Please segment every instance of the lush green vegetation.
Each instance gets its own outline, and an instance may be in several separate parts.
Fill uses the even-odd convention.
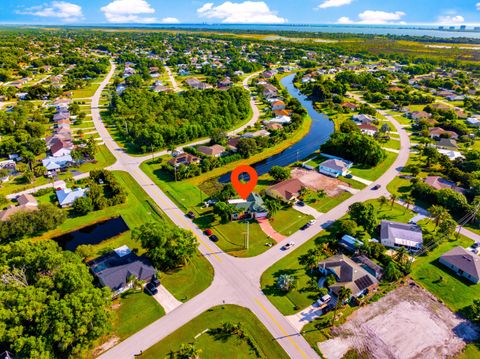
[[[162,358],[167,357],[169,353],[178,351],[182,344],[193,343],[202,358],[217,358],[221,357],[232,358],[256,358],[260,357],[271,358],[287,358],[287,355],[266,329],[248,309],[232,305],[227,305],[219,307],[214,307],[203,313],[143,353],[142,357],[149,358]],[[251,343],[237,335],[223,330],[223,323],[240,323],[244,335],[251,339]]]

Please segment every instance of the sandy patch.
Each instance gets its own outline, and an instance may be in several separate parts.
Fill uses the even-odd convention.
[[[340,359],[348,350],[353,348],[359,351],[368,353],[369,357],[381,359],[390,358],[400,359],[443,358],[453,357],[461,352],[467,342],[475,341],[479,334],[477,329],[469,322],[457,316],[429,293],[413,283],[409,286],[403,286],[390,293],[379,301],[358,310],[351,315],[346,323],[339,327],[332,330],[333,339],[317,344],[325,357],[329,359]]]
[[[300,179],[304,184],[316,190],[324,189],[329,197],[333,197],[345,191],[338,186],[349,186],[348,184],[337,179],[326,176],[316,171],[307,170],[302,168],[293,168],[291,172],[291,177]]]

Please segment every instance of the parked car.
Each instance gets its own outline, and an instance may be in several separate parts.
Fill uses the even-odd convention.
[[[474,248],[478,248],[480,246],[480,242],[477,242],[475,243],[470,247]]]
[[[158,290],[153,283],[150,282],[146,284],[144,288],[147,293],[153,296],[154,295],[158,293]]]
[[[303,207],[305,206],[305,203],[302,201],[298,201],[296,204],[298,205],[296,206]]]
[[[196,218],[195,214],[191,211],[190,210],[187,214],[187,217],[193,220],[194,219]]]
[[[155,276],[153,276],[151,280],[151,282],[155,287],[159,287],[160,285],[161,284],[159,279]]]
[[[294,246],[295,244],[295,242],[291,241],[293,242],[290,242],[286,244],[282,247],[282,250],[287,250]]]
[[[299,229],[301,230],[305,230],[309,228],[310,226],[308,223],[304,225]]]
[[[212,230],[210,229],[205,229],[204,232],[205,235],[210,236],[213,234]]]
[[[219,239],[218,238],[216,235],[211,235],[210,238],[210,240],[214,242],[218,242]]]
[[[309,226],[310,226],[316,223],[316,220],[311,220],[308,222]]]
[[[377,190],[381,188],[381,186],[382,185],[379,184],[375,185],[373,188],[372,186],[372,190]]]
[[[351,174],[347,174],[346,173],[345,178],[349,179],[353,178],[353,175]]]

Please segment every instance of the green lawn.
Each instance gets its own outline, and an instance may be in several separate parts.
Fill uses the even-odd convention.
[[[413,264],[412,269],[411,276],[429,291],[444,302],[453,311],[457,311],[472,303],[474,299],[480,298],[480,284],[473,284],[468,281],[463,279],[438,262],[438,258],[443,254],[454,247],[459,246],[466,247],[471,245],[474,242],[466,237],[460,236],[459,240],[453,241],[448,241],[441,244],[428,255],[417,258]]]
[[[351,168],[351,172],[353,175],[367,180],[374,181],[380,177],[393,163],[397,157],[397,153],[386,152],[386,158],[380,163],[376,166],[372,168],[373,167],[367,167],[355,165]]]
[[[344,182],[352,187],[352,188],[362,190],[360,189],[364,189],[367,185],[361,182],[359,182],[353,179],[351,179],[344,177],[337,178],[343,182]]]
[[[322,213],[325,213],[329,211],[338,205],[352,196],[352,194],[347,192],[343,192],[333,197],[326,197],[322,199],[321,199],[315,203],[309,205],[313,207]]]
[[[273,220],[271,222],[272,227],[278,232],[286,236],[290,236],[297,231],[304,225],[314,218],[314,216],[306,215],[290,207],[279,211],[273,216]]]
[[[305,268],[298,263],[298,258],[309,250],[315,248],[315,241],[312,239],[301,246],[295,249],[290,253],[265,271],[262,275],[261,280],[261,286],[263,292],[277,309],[284,315],[291,315],[311,305],[319,296],[315,285],[313,288],[309,283],[311,277],[306,273]],[[282,274],[286,274],[293,275],[296,279],[296,288],[287,293],[278,290],[276,286],[276,279]]]
[[[112,333],[121,340],[123,340],[150,324],[161,317],[165,314],[164,310],[158,302],[153,297],[142,292],[129,292],[131,291],[125,293],[114,302],[114,306],[119,305],[118,309],[114,309],[114,315],[112,327]]]
[[[251,347],[245,341],[233,336],[226,336],[209,332],[201,333],[208,329],[212,330],[221,327],[222,323],[227,322],[236,323],[240,322],[244,330],[252,340],[254,346],[259,350],[261,358],[288,358],[287,355],[259,320],[247,309],[233,305],[226,305],[212,308],[203,313],[165,338],[143,353],[142,358],[148,359],[159,358],[166,358],[170,351],[175,351],[179,349],[181,344],[194,343],[196,348],[201,350],[200,356],[202,359],[217,358],[227,358],[231,359],[238,358],[257,358]]]
[[[394,193],[398,195],[404,195],[410,193],[411,183],[409,179],[407,179],[401,178],[397,176],[387,185],[387,189],[390,193]]]
[[[480,344],[476,343],[468,343],[463,352],[457,359],[475,359],[480,358]]]
[[[396,150],[400,150],[400,141],[395,139],[391,139],[391,138],[386,142],[381,144],[382,147],[388,148]]]

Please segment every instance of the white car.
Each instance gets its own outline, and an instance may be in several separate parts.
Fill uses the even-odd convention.
[[[290,242],[286,244],[282,247],[283,250],[287,250],[294,246],[295,244],[295,242],[291,241],[293,242]]]
[[[316,221],[314,218],[312,221],[311,219],[308,223],[310,226],[316,223]]]

